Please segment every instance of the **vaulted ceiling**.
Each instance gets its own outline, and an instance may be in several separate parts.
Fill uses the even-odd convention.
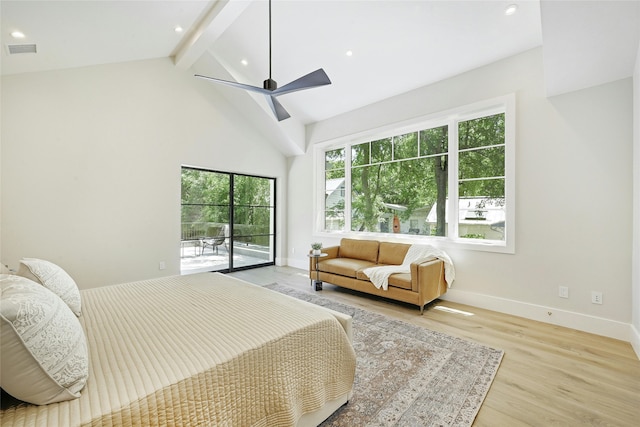
[[[322,66],[332,81],[332,85],[281,96],[280,101],[293,117],[279,124],[273,119],[263,97],[243,93],[238,89],[221,87],[220,91],[232,102],[250,103],[265,115],[260,120],[273,122],[269,126],[282,128],[292,138],[297,138],[304,126],[461,73],[542,45],[547,93],[554,95],[632,76],[640,37],[640,0],[620,1],[545,1],[523,0],[492,1],[368,0],[272,0],[272,78],[283,85]],[[6,75],[172,56],[176,66],[210,76],[260,86],[269,75],[268,1],[264,0],[194,1],[184,0],[118,1],[0,1],[2,54],[1,73]],[[36,53],[10,53],[16,50],[28,49],[34,44]],[[518,7],[515,13],[508,15],[504,12],[512,3]],[[17,31],[23,34],[22,38],[11,36]]]

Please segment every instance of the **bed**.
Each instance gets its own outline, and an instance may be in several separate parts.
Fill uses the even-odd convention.
[[[12,402],[4,394],[0,418],[2,426],[99,426],[103,425],[242,426],[296,426],[317,425],[350,399],[355,373],[355,356],[351,342],[351,320],[349,316],[316,306],[219,273],[203,273],[186,276],[176,276],[85,290],[81,291],[82,313],[78,318],[84,331],[89,358],[88,378],[79,398],[43,405]]]

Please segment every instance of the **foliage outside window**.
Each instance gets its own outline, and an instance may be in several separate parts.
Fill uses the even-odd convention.
[[[181,176],[181,218],[182,240],[196,239],[205,236],[211,237],[218,234],[217,228],[229,225],[230,205],[230,175],[225,173],[218,173],[197,169],[183,168]]]
[[[390,132],[386,135],[329,147],[321,151],[324,158],[324,228],[320,231],[356,233],[388,233],[436,238],[452,241],[506,246],[508,210],[514,207],[507,203],[507,196],[513,176],[508,176],[507,158],[513,126],[508,123],[512,118],[506,101],[502,101],[498,106],[460,113],[407,128],[402,132]]]
[[[325,198],[325,215],[324,230],[342,230],[345,223],[344,217],[345,201],[345,149],[341,148],[325,152]]]
[[[201,236],[212,236],[212,231],[206,228],[216,228],[232,226],[233,230],[227,230],[227,234],[232,233],[236,242],[249,242],[266,246],[270,246],[270,241],[273,230],[272,220],[274,212],[273,201],[273,180],[266,178],[233,174],[233,188],[230,188],[232,174],[197,169],[183,168],[181,181],[182,191],[182,230],[183,238],[189,234],[191,229]],[[233,194],[233,224],[229,220],[231,212],[230,194]]]
[[[236,267],[244,267],[269,263],[273,264],[275,251],[275,179],[271,178],[213,171],[188,167],[183,167],[181,173],[181,257],[193,256],[198,257],[204,253],[204,243],[207,239],[223,238],[228,262],[223,269],[232,270]],[[200,251],[186,251],[182,249],[186,247],[200,247]],[[196,264],[206,267],[204,259]],[[219,268],[221,264],[218,263],[211,267]]]

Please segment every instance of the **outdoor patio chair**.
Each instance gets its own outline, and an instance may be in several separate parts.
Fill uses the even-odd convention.
[[[210,247],[215,250],[215,253],[218,254],[218,246],[223,245],[228,250],[226,242],[226,227],[224,226],[219,228],[217,235],[213,237],[205,237],[200,240],[201,244],[201,254],[202,256],[206,247]]]

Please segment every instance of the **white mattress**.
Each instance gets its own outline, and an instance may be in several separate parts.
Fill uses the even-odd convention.
[[[350,325],[348,317],[221,274],[204,273],[195,275],[170,277],[82,291],[83,314],[80,319],[86,334],[90,355],[90,377],[79,399],[43,406],[23,404],[3,410],[1,416],[2,425],[23,426],[131,425],[282,426],[294,425],[302,414],[316,411],[327,402],[350,393],[355,375],[355,355],[345,326]]]

